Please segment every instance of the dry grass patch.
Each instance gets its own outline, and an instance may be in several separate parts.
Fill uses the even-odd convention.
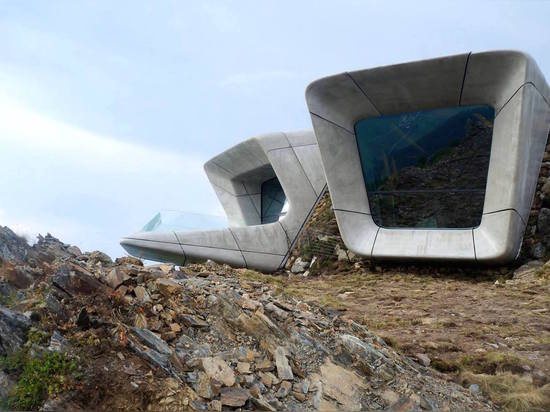
[[[477,374],[469,372],[463,372],[460,378],[464,384],[478,384],[483,392],[495,403],[502,406],[506,411],[546,411],[550,409],[550,384],[537,388],[527,379],[509,372],[498,373],[494,375],[482,374]]]
[[[528,360],[506,353],[493,351],[472,356],[465,356],[460,359],[460,369],[469,371],[476,374],[490,374],[492,375],[503,372],[522,373],[525,371],[524,366],[531,366]]]

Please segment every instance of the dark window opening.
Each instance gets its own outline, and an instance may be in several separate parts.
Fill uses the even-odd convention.
[[[389,228],[469,228],[479,226],[482,216],[490,155],[494,115],[494,108],[483,105],[446,108],[364,119],[354,126],[371,213],[375,224]]]
[[[282,187],[278,179],[275,177],[262,183],[261,188],[261,224],[277,222],[281,216],[286,215],[286,197]]]

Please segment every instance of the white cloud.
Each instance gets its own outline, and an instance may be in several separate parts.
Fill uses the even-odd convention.
[[[38,233],[51,233],[65,242],[75,244],[85,250],[101,249],[115,256],[123,253],[118,243],[120,237],[136,231],[160,209],[176,209],[211,214],[219,214],[220,208],[203,170],[204,159],[192,153],[180,153],[123,141],[93,133],[38,113],[7,97],[0,95],[0,146],[2,153],[0,164],[0,193],[2,197],[0,224],[9,226],[32,239]],[[182,152],[186,149],[182,138]]]
[[[139,171],[145,167],[150,170],[165,170],[172,167],[177,168],[179,164],[185,164],[186,174],[194,174],[202,172],[202,161],[192,156],[188,156],[122,141],[109,137],[98,135],[36,113],[13,101],[0,97],[0,143],[15,143],[34,152],[46,152],[67,158],[77,158],[80,166],[92,167],[96,169],[100,166],[130,172]]]

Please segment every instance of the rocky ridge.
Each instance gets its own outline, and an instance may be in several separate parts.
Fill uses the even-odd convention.
[[[41,389],[27,406],[33,409],[195,410],[421,410],[494,409],[494,405],[479,394],[448,381],[445,377],[410,358],[401,355],[362,325],[341,317],[339,313],[276,292],[278,276],[267,283],[256,280],[258,273],[209,262],[182,267],[170,265],[143,266],[140,260],[129,257],[112,260],[101,252],[84,253],[48,235],[31,247],[2,227],[0,281],[0,356],[8,360],[22,353],[26,368],[9,366],[9,362],[0,363],[1,396],[10,407],[16,407],[26,400],[24,382],[33,359],[48,359],[53,354],[59,354],[70,367],[56,369],[56,376],[65,373],[55,384]]]

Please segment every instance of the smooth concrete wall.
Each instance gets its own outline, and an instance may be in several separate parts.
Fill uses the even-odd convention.
[[[122,239],[121,245],[131,254],[153,260],[169,261],[181,264],[190,259],[210,259],[235,266],[252,268],[267,271],[274,271],[284,265],[300,231],[324,190],[326,184],[320,154],[314,134],[311,130],[286,133],[274,133],[251,138],[231,148],[208,161],[203,167],[228,217],[229,227],[222,230],[165,233],[141,232]],[[276,222],[261,225],[261,183],[277,176],[290,205],[286,215]]]
[[[492,262],[508,262],[517,256],[535,192],[537,179],[550,125],[550,89],[533,59],[524,53],[513,51],[495,51],[491,52],[464,54],[339,74],[314,81],[306,89],[306,98],[326,175],[327,182],[342,237],[348,248],[358,254],[372,258],[403,259],[435,259]],[[446,107],[477,105],[491,105],[495,110],[495,114],[488,179],[482,218],[480,226],[472,229],[387,229],[378,227],[371,217],[356,141],[354,126],[360,120],[372,117]]]

